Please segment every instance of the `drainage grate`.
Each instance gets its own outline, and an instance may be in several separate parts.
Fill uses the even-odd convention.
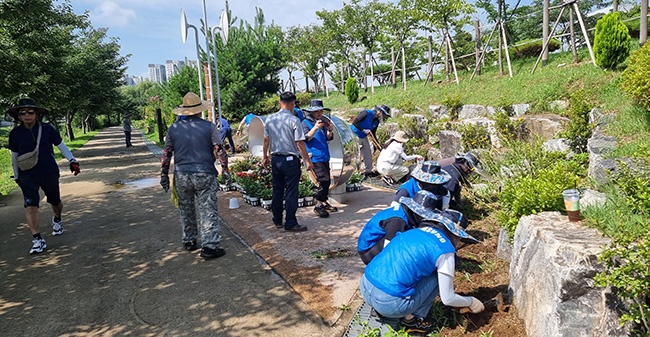
[[[389,332],[388,326],[391,326],[394,330],[398,330],[398,326],[399,318],[388,318],[380,319],[378,316],[376,311],[368,304],[364,301],[348,326],[346,333],[342,336],[347,337],[356,337],[363,334],[365,329],[366,334],[370,330],[377,328],[380,330],[381,336]]]

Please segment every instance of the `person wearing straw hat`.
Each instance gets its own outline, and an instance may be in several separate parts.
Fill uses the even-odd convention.
[[[391,205],[398,203],[400,197],[413,197],[418,190],[425,189],[437,196],[437,201],[435,208],[442,210],[449,208],[450,199],[450,195],[444,184],[452,178],[446,171],[442,170],[439,163],[435,161],[424,161],[416,166],[411,173],[411,178],[399,187],[395,197]]]
[[[377,129],[381,121],[385,118],[390,117],[390,108],[386,105],[375,106],[374,110],[365,110],[360,112],[354,119],[350,128],[358,137],[361,147],[361,153],[363,157],[365,172],[365,177],[376,177],[379,173],[373,171],[372,151],[370,147],[370,143],[368,137],[370,133],[374,137]]]
[[[39,215],[40,188],[44,192],[48,203],[51,204],[54,215],[52,219],[52,236],[60,235],[64,232],[62,218],[63,204],[60,195],[59,181],[60,171],[54,155],[53,146],[57,146],[63,155],[69,162],[71,171],[76,177],[80,172],[80,166],[69,149],[63,141],[57,129],[50,124],[41,122],[42,116],[49,111],[39,106],[29,96],[19,100],[18,105],[7,110],[8,114],[19,122],[9,133],[8,147],[11,153],[12,164],[15,180],[23,193],[26,216],[26,222],[33,237],[30,254],[37,254],[42,252],[48,247],[40,232]]]
[[[458,213],[448,214],[444,211],[429,219],[424,219],[417,228],[400,233],[367,265],[360,281],[360,291],[365,301],[373,307],[381,316],[389,318],[399,318],[400,325],[408,332],[429,333],[435,327],[428,315],[436,296],[439,296],[444,305],[465,309],[472,313],[481,313],[484,309],[483,303],[475,297],[458,295],[454,291],[453,282],[457,250],[468,244],[479,242],[464,230],[460,224]]]
[[[401,197],[399,203],[378,212],[365,224],[359,236],[357,246],[358,252],[363,262],[367,264],[400,232],[419,227],[421,220],[436,217],[438,211],[434,207],[437,197],[430,192],[425,190],[420,190],[413,198]]]
[[[172,156],[174,160],[174,191],[177,195],[182,231],[182,243],[185,250],[192,251],[198,249],[197,240],[200,225],[201,247],[200,256],[206,259],[218,258],[225,255],[225,251],[221,246],[220,221],[218,216],[217,199],[218,184],[217,177],[219,173],[216,169],[214,163],[219,158],[224,178],[229,181],[228,156],[221,142],[220,132],[215,124],[201,118],[201,113],[212,106],[211,102],[202,100],[195,93],[189,92],[183,98],[182,104],[173,110],[174,114],[178,116],[177,120],[171,125],[165,138],[163,157],[161,163],[161,177],[160,184],[166,193],[170,187],[169,172]]]
[[[267,167],[271,164],[273,194],[271,207],[273,215],[272,220],[276,228],[291,232],[305,232],[308,228],[297,223],[296,213],[298,208],[298,187],[301,174],[300,156],[305,163],[307,170],[313,170],[313,165],[310,159],[304,142],[305,136],[300,120],[293,114],[296,97],[293,92],[283,92],[280,96],[280,110],[267,118],[264,127],[263,154],[263,166]],[[283,202],[284,198],[286,211],[284,225],[283,222]]]
[[[335,207],[331,206],[328,201],[329,197],[329,190],[331,182],[330,167],[330,156],[328,144],[334,137],[333,130],[334,126],[331,120],[324,118],[323,111],[331,111],[331,109],[324,107],[322,100],[315,99],[310,101],[310,105],[303,109],[307,114],[302,122],[303,131],[306,137],[305,142],[309,155],[314,167],[314,173],[319,186],[315,196],[317,203],[314,208],[314,212],[321,218],[325,218],[329,216],[329,212],[335,212],[339,210]]]
[[[402,165],[403,161],[418,160],[423,160],[423,157],[419,155],[407,155],[404,150],[403,146],[409,139],[404,131],[399,130],[389,139],[381,151],[377,161],[377,171],[382,175],[382,179],[386,184],[391,185],[397,182],[402,182],[403,178],[408,176],[410,169],[407,167]]]

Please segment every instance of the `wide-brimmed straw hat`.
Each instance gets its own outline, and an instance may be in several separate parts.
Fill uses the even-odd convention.
[[[399,142],[404,143],[408,142],[409,140],[409,139],[404,131],[398,130],[391,138]]]
[[[40,114],[44,114],[48,112],[48,110],[44,108],[37,105],[33,99],[28,97],[25,97],[20,99],[17,105],[8,109],[7,113],[14,118],[18,118],[19,111],[22,109],[33,109],[36,113]]]
[[[443,184],[449,181],[452,177],[444,170],[442,170],[439,163],[435,161],[424,161],[421,165],[417,165],[413,171],[411,172],[411,176],[417,180],[424,183],[435,184]]]
[[[446,229],[453,235],[459,237],[461,241],[466,244],[472,244],[480,242],[465,231],[467,225],[467,221],[461,212],[450,210],[446,210],[439,213],[435,213],[432,218],[425,218],[421,223],[421,227],[429,226],[441,229]]]
[[[426,190],[420,190],[412,198],[401,196],[399,202],[418,215],[423,219],[432,218],[436,218],[439,211],[435,209],[435,205],[438,203],[437,196],[431,192]]]
[[[192,92],[188,92],[183,98],[183,103],[172,111],[176,115],[183,116],[194,115],[206,110],[212,107],[214,103],[207,101],[201,100],[199,96]]]
[[[305,111],[311,112],[323,110],[326,111],[331,111],[331,109],[329,108],[325,108],[323,105],[323,104],[322,100],[316,99],[314,99],[310,101],[310,105],[307,107],[302,109]]]

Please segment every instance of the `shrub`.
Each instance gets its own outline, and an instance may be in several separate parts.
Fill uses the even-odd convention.
[[[309,104],[312,97],[311,93],[309,92],[301,92],[296,94],[296,104],[300,107],[307,107]]]
[[[631,39],[627,27],[624,25],[618,12],[614,12],[604,16],[597,22],[594,43],[594,52],[597,65],[606,69],[614,69],[628,57],[631,47],[630,43]]]
[[[566,129],[562,134],[563,137],[569,139],[572,149],[577,153],[582,153],[586,152],[588,139],[591,137],[592,131],[591,125],[589,123],[589,119],[590,105],[586,99],[584,91],[581,89],[570,95],[569,104],[569,114],[570,122]]]
[[[449,110],[449,114],[451,119],[454,120],[458,119],[459,114],[460,110],[461,109],[463,104],[462,104],[460,99],[460,95],[456,94],[457,95],[448,95],[443,99],[442,104],[446,106]]]
[[[543,41],[538,40],[528,42],[521,46],[517,47],[513,47],[509,49],[510,54],[513,59],[521,59],[531,57],[537,57],[541,52],[543,45]],[[559,49],[561,44],[557,39],[551,39],[547,48],[549,52],[552,52]]]
[[[643,47],[633,52],[630,56],[627,69],[622,74],[623,80],[621,84],[623,90],[640,104],[647,109],[650,109],[650,67],[647,66],[650,64],[650,43],[646,43]]]
[[[277,95],[272,95],[263,99],[259,102],[259,111],[260,115],[267,115],[278,111],[279,109],[279,96]],[[243,118],[245,116],[240,116],[239,119]]]
[[[524,138],[524,130],[523,123],[521,118],[514,120],[510,118],[510,114],[507,110],[499,109],[494,116],[495,123],[495,127],[499,136],[501,140],[506,141],[520,140]]]
[[[359,89],[356,78],[352,77],[351,77],[347,79],[345,87],[345,94],[348,101],[351,104],[356,102],[359,96]]]
[[[468,149],[489,149],[491,146],[491,141],[486,127],[476,124],[465,124],[458,128],[458,130],[462,135],[462,142],[463,148]]]

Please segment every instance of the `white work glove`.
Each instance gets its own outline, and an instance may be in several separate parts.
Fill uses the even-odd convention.
[[[390,207],[394,208],[399,206],[400,204],[400,203],[396,201],[392,201],[390,205]]]
[[[371,131],[368,129],[364,129],[361,131],[365,134],[369,134]]]
[[[469,307],[470,311],[475,314],[484,311],[484,305],[481,301],[474,297],[470,297],[472,298],[472,302],[470,306]]]

